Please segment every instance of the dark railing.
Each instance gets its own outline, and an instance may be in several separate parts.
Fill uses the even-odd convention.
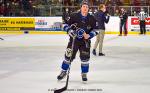
[[[1,16],[16,16],[14,17],[19,16],[33,16],[31,17],[36,16],[62,16],[64,12],[68,11],[70,13],[78,11],[80,8],[80,6],[66,6],[58,5],[60,6],[50,5],[37,5],[39,6],[34,6],[30,9],[24,10],[20,10],[20,9],[16,7],[13,10],[9,11],[5,11],[7,12],[6,15],[0,15]],[[140,9],[143,8],[144,8],[145,12],[149,15],[150,15],[150,6],[107,6],[108,14],[109,12],[111,16],[117,16],[118,12],[119,12],[120,8],[125,8],[129,15],[129,16],[133,16],[140,12]],[[94,13],[98,8],[98,6],[94,6],[90,7],[90,12]]]

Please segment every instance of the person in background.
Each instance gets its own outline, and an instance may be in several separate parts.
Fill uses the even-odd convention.
[[[148,17],[146,13],[145,13],[143,8],[141,8],[141,10],[138,16],[140,23],[140,34],[144,34],[145,35],[146,34],[146,30],[145,21],[147,17]]]
[[[5,11],[5,7],[4,3],[2,4],[0,4],[0,16],[4,16]]]
[[[128,17],[126,10],[123,8],[121,8],[121,12],[119,16],[120,20],[120,32],[119,36],[122,36],[122,28],[124,28],[124,36],[127,36],[127,30],[126,25]]]
[[[108,23],[109,21],[110,16],[108,15],[110,14],[106,13],[106,6],[104,4],[100,4],[99,7],[99,11],[94,14],[96,21],[97,19],[96,29],[97,27],[98,36],[97,34],[96,39],[92,53],[94,54],[92,55],[96,55],[96,49],[99,43],[99,56],[104,56],[106,55],[102,53],[103,42],[105,31],[105,23]]]
[[[115,16],[119,16],[119,11],[120,10],[116,9],[114,15]]]
[[[132,16],[137,16],[136,10],[135,12],[134,10]]]
[[[63,16],[62,17],[64,22],[62,23],[67,23],[67,21],[68,21],[70,17],[70,13],[69,8],[65,8],[63,12]]]

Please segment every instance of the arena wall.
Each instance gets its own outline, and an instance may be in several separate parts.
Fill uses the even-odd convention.
[[[66,32],[62,30],[62,17],[0,17],[0,34],[66,34]],[[111,16],[108,24],[106,24],[106,34],[118,34],[119,32],[119,27],[120,21],[119,17],[115,17]],[[128,30],[128,34],[138,34],[139,32],[139,22],[137,17],[129,17],[126,26]],[[150,33],[150,18],[147,18],[146,23],[146,28],[149,35]]]

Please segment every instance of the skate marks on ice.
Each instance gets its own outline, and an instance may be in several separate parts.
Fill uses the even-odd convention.
[[[150,88],[149,90],[150,83],[150,79],[149,81],[150,76],[149,53],[150,53],[148,37],[134,37],[128,36],[126,37],[120,37],[119,39],[115,39],[111,41],[104,43],[104,51],[106,54],[106,56],[102,57],[97,56],[95,57],[91,55],[90,66],[90,71],[88,75],[88,84],[82,84],[80,72],[80,60],[78,54],[75,61],[73,62],[72,69],[70,77],[68,89],[104,89],[100,92],[81,92],[67,91],[63,93],[150,93]],[[0,74],[1,72],[0,87],[1,87],[0,91],[4,93],[47,93],[48,88],[54,89],[55,88],[62,88],[65,84],[65,79],[61,82],[57,82],[57,76],[60,70],[60,65],[63,59],[64,52],[66,47],[66,41],[64,41],[64,36],[62,37],[63,39],[55,39],[62,44],[57,45],[50,42],[58,37],[53,37],[47,36],[46,39],[44,35],[40,41],[46,41],[42,45],[39,40],[37,35],[34,40],[26,41],[31,43],[25,43],[28,44],[36,45],[38,46],[25,47],[21,47],[16,45],[12,45],[15,47],[10,47],[11,45],[7,47],[1,47],[0,58]],[[113,36],[105,36],[106,40]],[[137,38],[143,38],[142,41]],[[40,42],[35,44],[36,43],[33,41]],[[138,42],[143,42],[143,46],[141,43]],[[53,39],[47,39],[48,37]],[[125,39],[127,41],[121,41]],[[19,41],[22,42],[22,39]],[[53,93],[52,91],[49,93]],[[146,42],[146,47],[145,45]]]
[[[82,80],[81,76],[80,71],[76,71],[73,66],[71,73],[70,72],[71,76],[70,74],[70,79],[68,84],[68,88],[66,89],[69,89],[63,92],[64,93],[103,93],[102,91],[104,90],[100,87],[103,87],[99,84],[98,86],[98,83],[94,82],[92,82],[94,81],[90,79],[91,77],[88,78],[89,80],[86,84],[82,82]],[[54,89],[59,89],[65,86],[66,82],[66,78],[65,78],[61,81],[55,82],[55,85],[57,86],[53,86],[49,88],[49,93],[54,93],[51,91],[54,91]]]
[[[63,93],[92,93],[90,92],[95,93],[102,93],[103,89],[99,87],[101,87],[102,86],[95,85],[96,83],[95,82],[93,83],[95,84],[91,86],[92,83],[86,83],[86,84],[81,81],[76,80],[72,80],[71,82],[70,80],[67,90],[63,91]],[[59,84],[59,88],[57,85],[57,88],[52,88],[54,89],[50,88],[48,89],[48,93],[53,93],[54,91],[55,90],[60,89],[64,87],[65,82],[60,82],[62,83],[59,82],[57,83],[62,85],[61,87]]]

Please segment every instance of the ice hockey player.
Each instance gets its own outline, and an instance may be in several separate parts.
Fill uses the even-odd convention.
[[[77,52],[79,49],[80,54],[81,66],[81,71],[82,81],[85,82],[88,80],[87,77],[87,73],[89,72],[89,68],[90,52],[91,41],[90,39],[94,37],[97,34],[95,30],[94,30],[96,23],[96,22],[93,16],[88,13],[89,9],[89,5],[87,1],[83,1],[81,4],[81,7],[80,12],[75,13],[71,14],[70,18],[67,23],[67,24],[64,25],[64,30],[67,31],[67,32],[70,37],[67,48],[65,54],[65,58],[62,63],[61,68],[62,69],[60,74],[58,75],[57,79],[60,80],[61,80],[66,76],[68,68],[69,68],[70,64],[75,58]],[[73,40],[74,36],[75,38],[73,50],[71,48]],[[71,56],[71,61],[70,59]]]

